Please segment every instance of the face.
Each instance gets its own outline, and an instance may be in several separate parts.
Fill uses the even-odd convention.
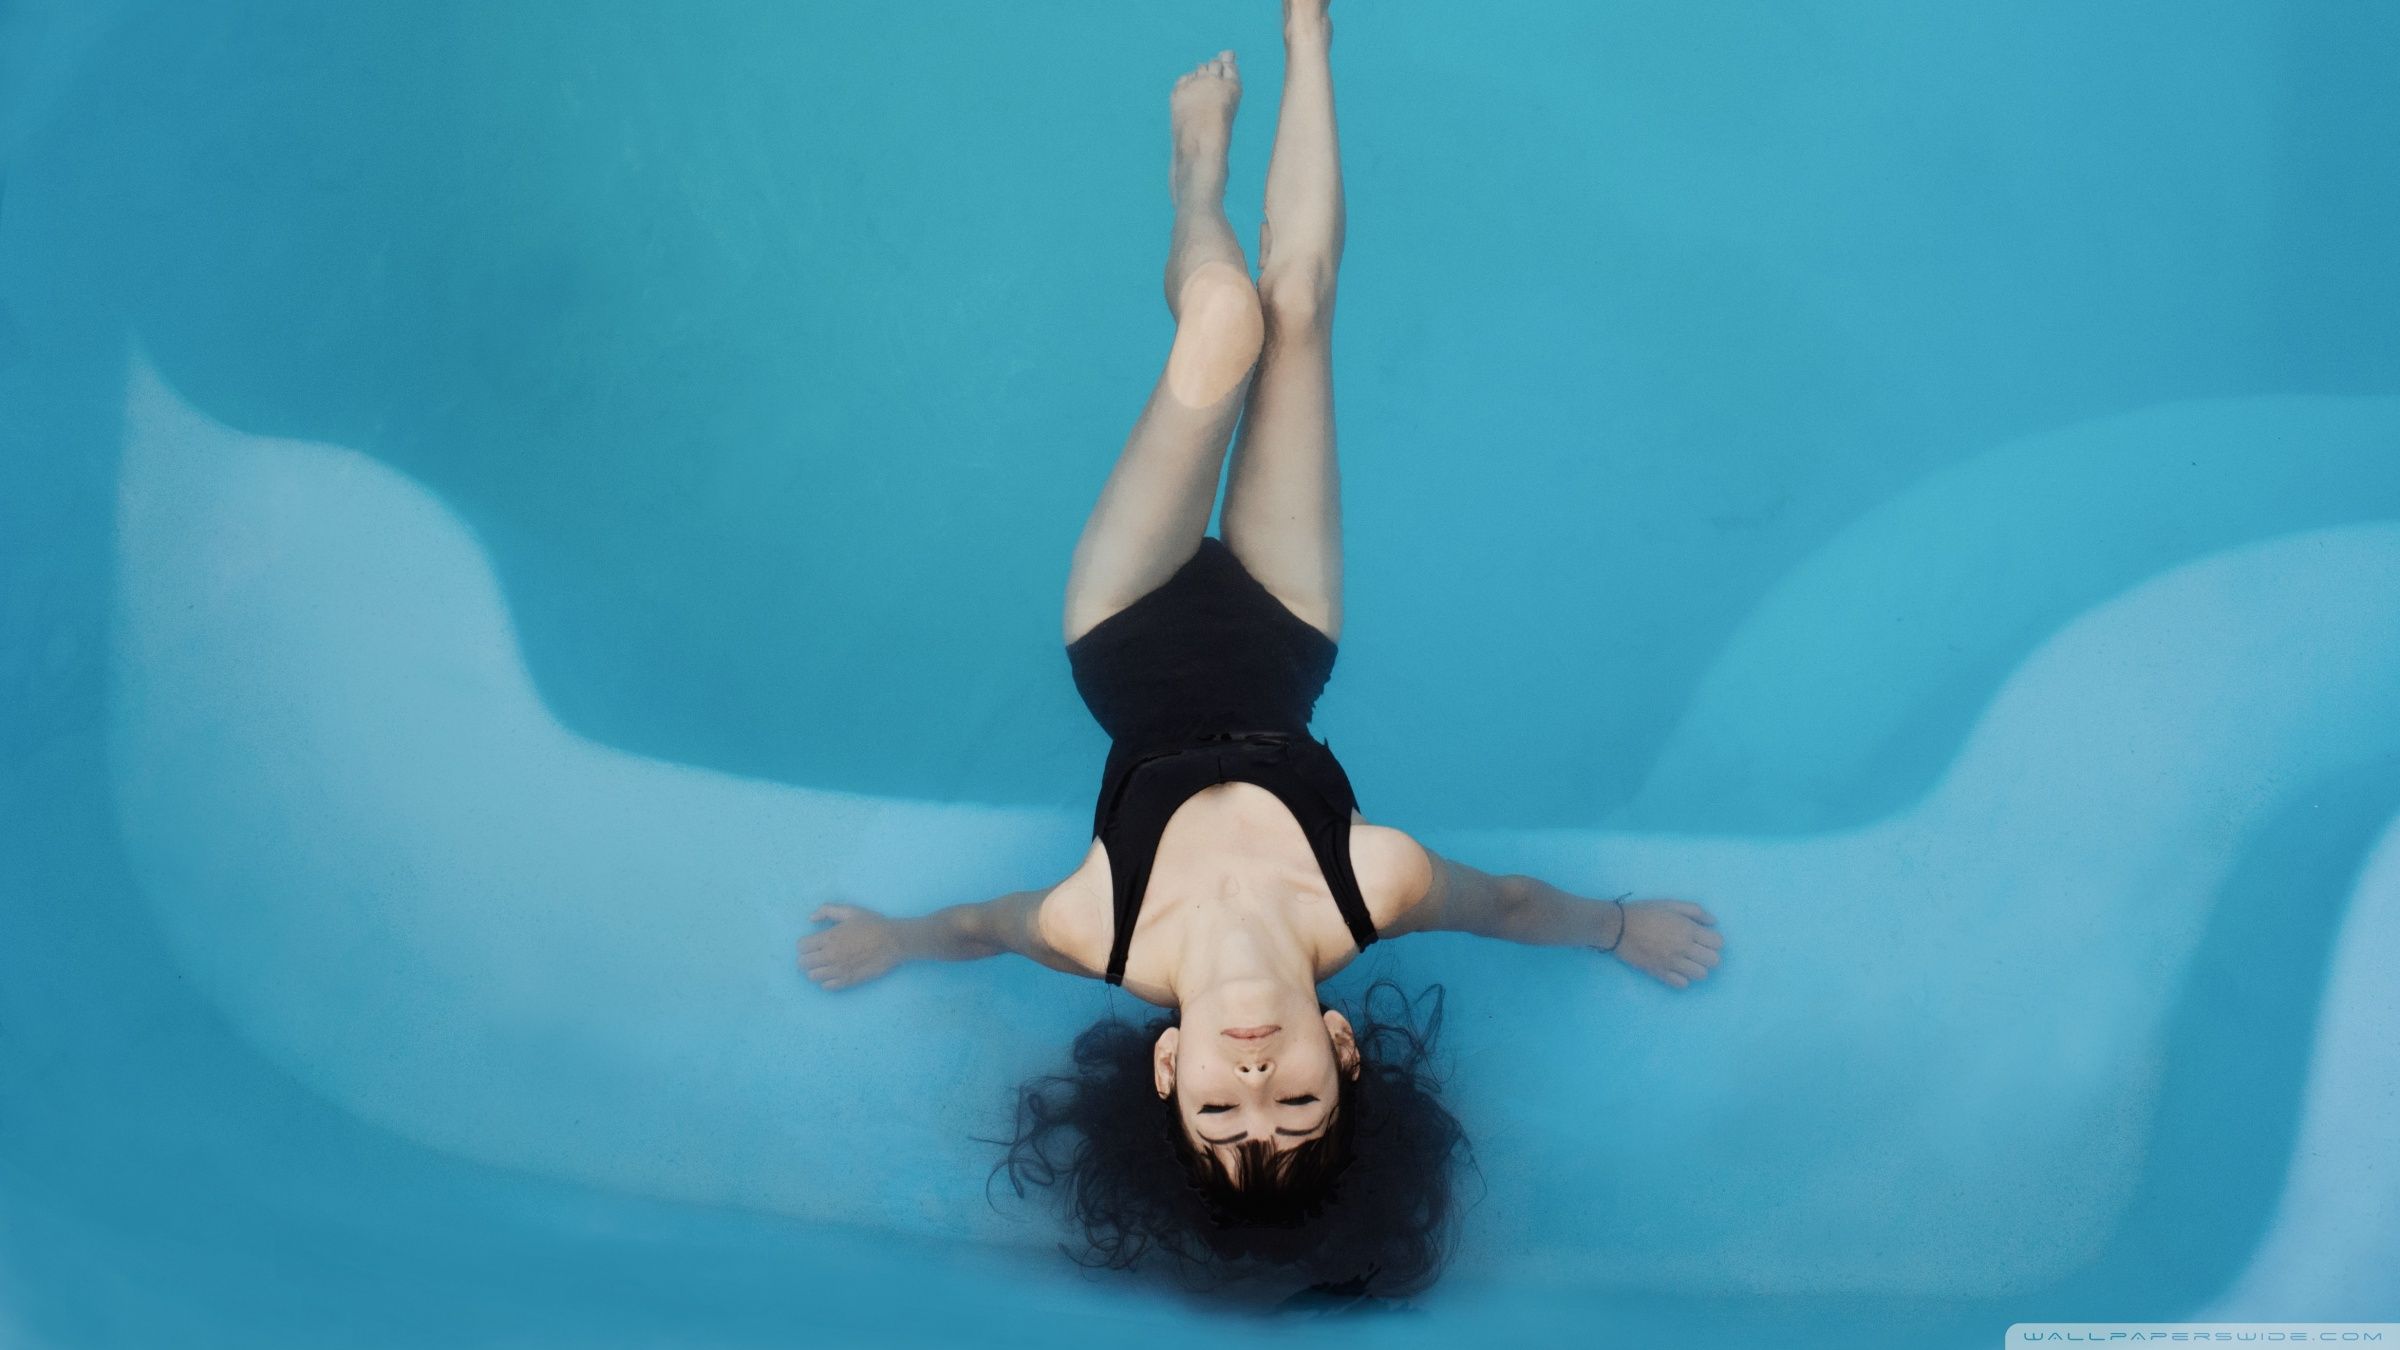
[[[1239,1026],[1195,1025],[1187,1012],[1186,1025],[1165,1030],[1154,1048],[1155,1087],[1161,1097],[1173,1099],[1188,1137],[1196,1147],[1214,1152],[1233,1168],[1239,1144],[1264,1138],[1283,1151],[1323,1134],[1338,1098],[1339,1076],[1356,1077],[1361,1067],[1352,1027],[1340,1012],[1326,1009],[1319,1016],[1294,1017],[1290,1023],[1253,1023]]]

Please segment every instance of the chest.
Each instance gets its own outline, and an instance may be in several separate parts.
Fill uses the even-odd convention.
[[[1197,790],[1174,810],[1160,834],[1141,893],[1125,965],[1126,990],[1155,1003],[1170,1004],[1165,981],[1188,936],[1211,925],[1235,922],[1275,925],[1313,955],[1319,980],[1335,974],[1358,955],[1358,946],[1336,900],[1333,884],[1301,823],[1274,793],[1253,783],[1226,782]],[[1105,969],[1116,930],[1117,880],[1109,847],[1095,837],[1078,871],[1045,902],[1045,925],[1060,950],[1097,975]],[[1381,827],[1368,825],[1353,810],[1344,848],[1367,912],[1379,930],[1388,924],[1399,906]]]

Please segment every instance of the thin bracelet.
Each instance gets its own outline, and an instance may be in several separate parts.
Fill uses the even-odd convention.
[[[1622,896],[1609,901],[1618,906],[1620,917],[1619,933],[1608,948],[1594,948],[1594,950],[1606,953],[1615,951],[1621,943],[1624,933],[1625,910]],[[1626,896],[1632,894],[1627,891]]]

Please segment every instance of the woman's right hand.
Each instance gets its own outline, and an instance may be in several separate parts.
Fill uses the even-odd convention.
[[[810,917],[813,922],[833,924],[800,940],[798,962],[809,978],[830,991],[861,985],[882,975],[909,958],[904,922],[858,906],[831,903],[820,906]]]
[[[1714,927],[1716,919],[1699,904],[1680,900],[1622,901],[1623,931],[1611,950],[1620,960],[1679,990],[1706,977],[1719,961],[1723,940]]]

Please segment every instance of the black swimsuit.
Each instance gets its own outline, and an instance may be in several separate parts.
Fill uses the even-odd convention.
[[[1196,553],[1168,580],[1089,630],[1066,648],[1073,677],[1086,705],[1112,740],[1094,816],[1094,833],[1109,859],[1114,885],[1114,935],[1105,979],[1119,985],[1160,839],[1171,816],[1192,794],[1215,783],[1244,780],[1272,790],[1300,823],[1353,939],[1362,950],[1377,937],[1350,861],[1349,844],[1355,796],[1346,774],[1326,744],[1306,731],[1336,658],[1337,643],[1289,610],[1249,573],[1221,539],[1203,535]]]

